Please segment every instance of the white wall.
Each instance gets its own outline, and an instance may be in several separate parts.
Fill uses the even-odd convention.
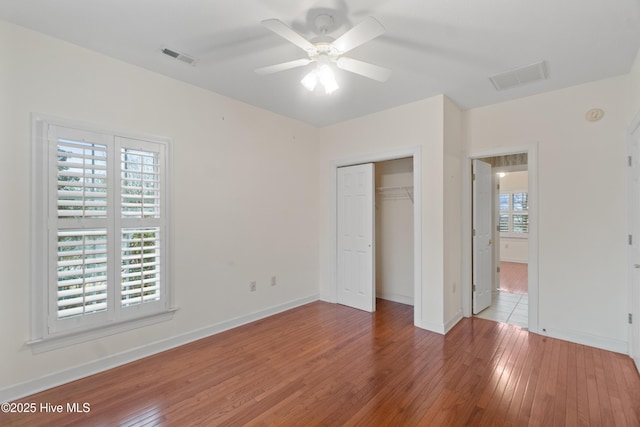
[[[472,152],[499,147],[519,146],[538,141],[539,286],[539,330],[554,336],[624,352],[627,346],[626,217],[625,184],[625,135],[628,124],[625,109],[629,83],[626,75],[468,111],[464,113],[467,150]],[[592,123],[585,120],[585,112],[594,107],[602,108],[606,114],[601,121]],[[569,219],[562,217],[574,213]]]
[[[404,190],[400,188],[394,190],[376,191],[376,233],[375,237],[376,257],[376,297],[410,305],[414,304],[413,236],[413,210],[414,206],[410,195]],[[408,158],[380,162],[375,164],[376,188],[413,187],[413,158]]]
[[[444,96],[444,176],[443,180],[444,192],[444,221],[443,232],[444,270],[443,287],[445,330],[449,330],[453,326],[462,318],[462,227],[462,199],[460,195],[462,190],[463,138],[463,116],[461,110],[448,98]]]
[[[640,118],[640,51],[639,51],[629,74],[629,104],[627,118],[630,124],[633,119]]]
[[[500,261],[506,262],[523,263],[528,263],[528,238],[518,238],[500,237]]]
[[[515,237],[504,237],[500,236],[500,249],[499,253],[501,261],[524,263],[528,263],[528,237],[525,233],[523,236]],[[508,172],[504,177],[500,178],[500,192],[511,192],[528,191],[528,171],[519,171],[517,172]]]
[[[513,192],[514,191],[528,191],[528,171],[518,171],[516,172],[509,172],[505,173],[505,176],[500,178],[500,190],[503,191]]]
[[[328,301],[336,301],[335,276],[335,262],[331,259],[335,255],[332,216],[332,181],[336,163],[350,159],[359,162],[365,158],[413,147],[420,147],[421,191],[422,228],[419,232],[421,248],[421,297],[416,295],[415,306],[420,318],[415,320],[418,325],[430,330],[443,332],[456,321],[445,316],[445,291],[449,294],[449,286],[445,284],[445,272],[460,270],[460,266],[444,264],[450,254],[455,264],[456,254],[447,252],[459,249],[455,244],[445,249],[445,205],[450,197],[459,198],[458,193],[450,193],[445,200],[445,168],[449,174],[449,182],[455,182],[456,167],[445,167],[445,124],[444,117],[445,105],[448,101],[443,95],[426,99],[324,128],[319,129],[320,150],[319,154],[320,176],[320,205],[323,213],[320,230],[320,286],[321,298]],[[449,128],[453,134],[456,126],[452,118]],[[454,104],[446,105],[449,110],[457,110]],[[460,158],[457,162],[452,160],[460,170]],[[454,149],[450,157],[456,157]],[[455,219],[455,212],[450,219]],[[456,129],[460,129],[459,121]]]
[[[0,20],[0,148],[0,181],[4,182],[0,223],[3,229],[0,244],[0,337],[0,402],[3,388],[40,379],[48,375],[179,336],[246,315],[318,297],[318,221],[317,130],[309,126],[229,99],[16,26]],[[40,354],[33,355],[25,343],[29,338],[30,137],[30,112],[38,112],[127,131],[173,137],[173,185],[174,277],[176,313],[171,321]],[[258,291],[250,294],[247,283],[257,281]],[[277,275],[277,287],[267,285],[272,275]]]

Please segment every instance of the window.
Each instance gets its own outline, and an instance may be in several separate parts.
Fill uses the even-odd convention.
[[[140,138],[90,129],[59,120],[34,117],[34,240],[33,281],[34,341],[39,342],[89,331],[113,328],[144,319],[148,324],[150,318],[170,313],[168,205],[168,140]]]
[[[499,208],[500,212],[499,217],[499,231],[502,233],[508,232],[509,228],[510,218],[508,213],[510,204],[509,203],[510,195],[507,193],[501,193],[499,196]]]
[[[528,192],[504,192],[499,194],[499,230],[502,237],[527,237],[529,224],[528,219]]]

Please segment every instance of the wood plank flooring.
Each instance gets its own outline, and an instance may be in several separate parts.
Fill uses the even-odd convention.
[[[413,327],[413,307],[378,299],[378,311],[372,314],[333,304],[317,302],[20,400],[23,402],[62,404],[89,402],[91,412],[80,414],[0,414],[0,426],[122,425],[127,426],[315,426],[319,425],[336,426],[525,426],[640,426],[640,376],[627,356],[531,334],[518,327],[476,318],[463,319],[446,337]]]
[[[522,263],[506,262],[502,261],[500,264],[500,290],[511,293],[522,294],[528,294],[528,264]]]

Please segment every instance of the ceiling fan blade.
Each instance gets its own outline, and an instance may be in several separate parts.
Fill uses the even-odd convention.
[[[344,70],[367,77],[380,82],[384,82],[391,76],[391,70],[372,64],[347,57],[340,57],[336,62],[337,67]]]
[[[367,17],[366,19],[348,31],[333,42],[332,45],[341,53],[345,53],[379,36],[385,32],[385,29],[382,24],[372,17]]]
[[[264,26],[280,36],[304,50],[309,54],[313,54],[317,51],[316,47],[310,42],[279,20],[277,19],[269,19],[261,21]]]
[[[300,59],[283,63],[278,64],[260,68],[253,70],[258,74],[263,75],[270,74],[290,69],[307,65],[312,61],[309,59],[303,58],[305,59]]]

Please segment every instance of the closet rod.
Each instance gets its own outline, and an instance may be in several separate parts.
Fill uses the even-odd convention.
[[[381,192],[387,191],[402,190],[413,189],[413,186],[390,186],[386,187],[377,187],[376,189]]]
[[[413,186],[391,186],[387,187],[380,187],[376,188],[377,191],[381,193],[387,192],[400,191],[404,192],[411,201],[413,203],[414,201],[412,192],[413,190]]]

